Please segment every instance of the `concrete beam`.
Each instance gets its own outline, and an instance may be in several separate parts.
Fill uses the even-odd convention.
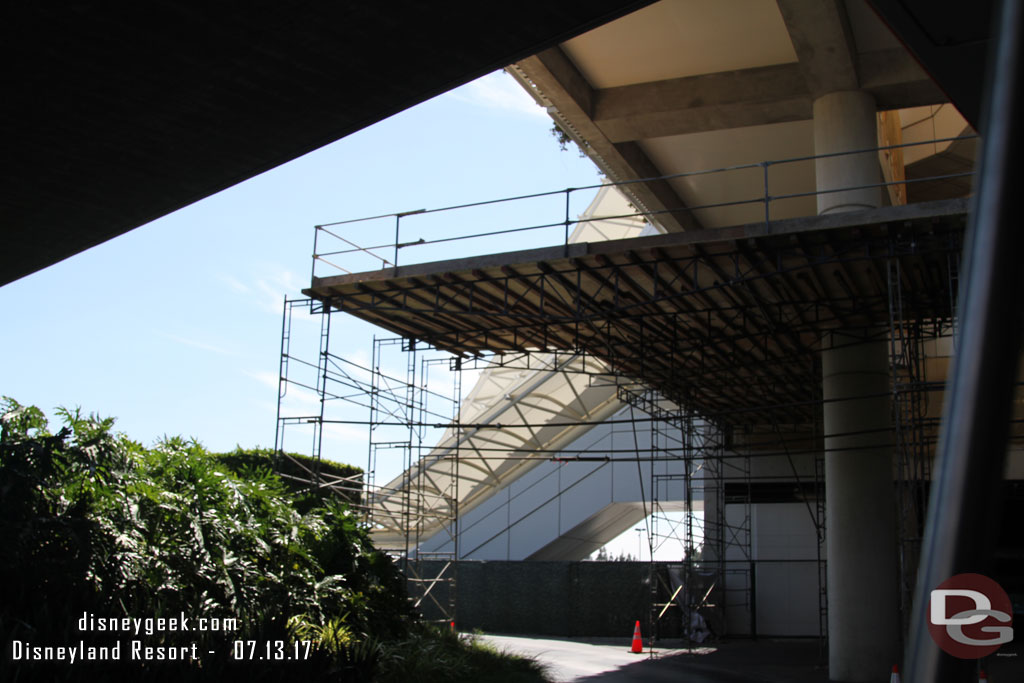
[[[617,143],[607,137],[592,119],[595,92],[586,79],[560,48],[554,47],[514,64],[512,72],[526,83],[533,95],[544,105],[555,120],[583,145],[584,150],[611,179],[619,182],[664,175],[647,156],[639,146],[630,142]],[[700,229],[700,224],[688,211],[687,206],[668,182],[660,180],[620,187],[643,209],[656,214],[652,219],[670,232]]]
[[[793,63],[629,85],[601,90],[593,97],[595,123],[610,140],[618,142],[748,126],[811,119],[812,99],[799,66]]]
[[[791,63],[615,87],[587,93],[586,104],[592,111],[592,119],[603,135],[614,143],[732,128],[811,119],[813,98],[801,64]],[[857,62],[863,89],[873,94],[881,111],[946,102],[946,97],[909,54],[902,50],[896,49],[858,55]]]
[[[812,98],[833,92],[860,89],[856,66],[855,50],[847,14],[841,0],[776,0],[787,29]]]

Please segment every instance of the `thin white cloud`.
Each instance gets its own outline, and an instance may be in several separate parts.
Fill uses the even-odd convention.
[[[293,298],[300,293],[301,289],[305,286],[294,272],[286,268],[275,266],[268,266],[263,272],[271,273],[255,282],[261,308],[267,312],[281,314],[285,294]]]
[[[369,353],[364,349],[360,348],[350,352],[347,356],[348,360],[362,367],[369,368],[372,361]]]
[[[349,424],[325,424],[323,430],[324,437],[336,442],[349,443],[355,442],[361,444],[366,444],[368,440],[368,426]]]
[[[166,338],[183,345],[225,355],[230,355],[229,351],[221,347],[205,342],[198,340],[165,333],[160,333]]]
[[[264,385],[270,388],[278,389],[279,383],[279,378],[277,374],[269,371],[245,371],[244,374]]]
[[[314,392],[292,384],[288,384],[286,395],[282,398],[282,413],[289,414],[295,413],[299,414],[314,413],[319,413],[320,405],[321,402],[319,396]]]
[[[501,71],[496,71],[452,91],[451,95],[461,101],[523,115],[547,119],[548,115],[545,109],[536,104],[532,97],[509,75]]]
[[[251,291],[250,287],[233,277],[223,273],[219,273],[218,278],[228,286],[232,290],[238,293],[247,294]]]

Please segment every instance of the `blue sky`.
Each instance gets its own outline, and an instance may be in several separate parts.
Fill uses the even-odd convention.
[[[283,297],[296,298],[309,283],[314,225],[355,218],[599,184],[597,168],[573,149],[563,152],[550,132],[552,121],[507,73],[496,72],[32,275],[0,288],[0,306],[5,322],[0,341],[0,394],[42,408],[52,419],[57,405],[117,418],[116,429],[149,446],[163,435],[192,436],[214,451],[274,444]],[[561,220],[564,197],[500,206],[485,211],[406,219],[408,238],[418,239],[425,224],[449,233]],[[368,365],[374,334],[390,335],[343,314],[334,318],[332,350],[356,362]],[[505,237],[496,242],[451,244],[417,258],[432,260],[471,251],[482,253],[554,243],[561,239],[561,229]],[[327,430],[323,456],[366,467],[366,426],[337,424]],[[362,245],[394,241],[391,220],[344,228]],[[319,322],[296,320],[294,352],[314,360]],[[631,529],[607,546],[612,555],[637,552],[637,533]],[[594,192],[574,193],[570,215],[582,213]],[[291,451],[310,452],[303,433],[285,442]],[[378,484],[401,471],[400,462],[378,470]],[[367,419],[367,411],[351,408],[346,419]],[[473,383],[466,372],[464,390]]]
[[[213,450],[273,445],[282,305],[283,296],[297,297],[309,280],[314,225],[344,219],[599,183],[596,167],[573,150],[562,151],[550,133],[551,120],[506,73],[496,72],[46,269],[0,288],[5,334],[0,337],[0,393],[39,407],[52,416],[55,406],[75,407],[117,418],[117,429],[148,445],[164,434],[194,437]],[[374,329],[343,315],[343,344],[333,348],[364,362],[369,356]],[[331,457],[365,466],[366,450],[354,428],[352,447],[332,450]],[[573,212],[580,212],[591,195],[581,192]],[[510,249],[523,246],[522,237],[507,241]]]

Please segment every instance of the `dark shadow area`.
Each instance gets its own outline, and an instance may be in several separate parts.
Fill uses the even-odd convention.
[[[645,659],[609,672],[577,679],[579,681],[675,681],[684,680],[690,683],[823,683],[828,681],[827,669],[819,663],[819,648],[817,640],[797,639],[763,639],[758,641],[738,640],[709,645],[714,651],[697,654],[681,653]],[[889,671],[888,666],[882,666],[880,678]]]

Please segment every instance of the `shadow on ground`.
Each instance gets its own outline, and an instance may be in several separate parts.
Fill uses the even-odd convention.
[[[604,672],[572,679],[581,682],[675,681],[684,680],[691,683],[828,683],[827,671],[821,661],[819,646],[816,640],[785,640],[764,639],[756,641],[737,641],[717,643],[713,646],[692,652],[672,650]],[[888,674],[889,668],[885,666],[879,668],[883,676]]]
[[[598,638],[591,639],[485,635],[480,637],[502,649],[534,657],[546,665],[554,680],[560,683],[653,683],[685,681],[689,683],[828,683],[827,654],[821,651],[818,639],[772,639],[724,641],[690,651],[665,647],[655,648],[654,653],[630,654],[628,639]],[[1006,645],[995,655],[979,663],[987,672],[989,683],[1024,681],[1024,642],[1017,640]],[[878,681],[888,681],[893,662],[877,662]],[[672,642],[662,642],[663,646],[673,646]]]
[[[717,651],[701,656],[676,655],[664,658],[665,677],[659,672],[636,670],[651,677],[633,678],[632,669],[629,677],[622,678],[594,676],[575,679],[581,681],[672,680],[671,676],[686,674],[685,680],[700,683],[704,681],[719,683],[776,682],[810,683],[827,682],[827,652],[819,652],[817,640],[809,641],[786,639],[763,639],[758,641],[739,641],[722,644]],[[1019,639],[1000,648],[998,653],[978,662],[978,667],[986,671],[988,683],[996,683],[1024,681],[1024,659],[1021,655],[1024,645]],[[889,681],[892,663],[879,662],[876,681]]]
[[[719,643],[689,651],[658,646],[653,653],[630,654],[628,639],[566,639],[487,635],[482,637],[500,649],[511,651],[536,658],[547,666],[554,680],[563,683],[582,681],[621,682],[641,681],[650,682],[685,680],[689,683],[782,683],[824,683],[829,679],[821,661],[818,640],[762,639],[757,641],[741,640]],[[891,663],[880,669],[887,677]],[[662,643],[671,647],[676,643]]]

